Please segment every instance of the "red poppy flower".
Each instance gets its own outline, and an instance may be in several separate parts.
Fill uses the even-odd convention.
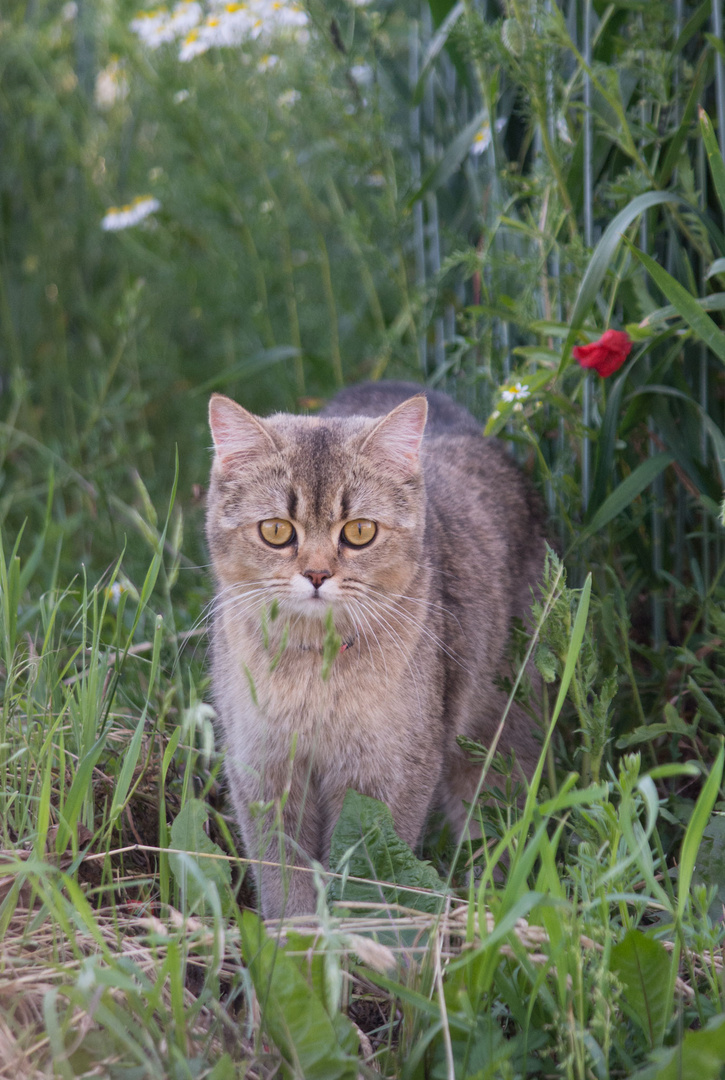
[[[609,329],[596,341],[584,346],[577,346],[572,349],[572,354],[582,367],[594,369],[602,378],[609,377],[623,365],[631,350],[632,342],[627,332]]]

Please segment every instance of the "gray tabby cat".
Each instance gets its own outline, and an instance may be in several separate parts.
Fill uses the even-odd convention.
[[[512,617],[524,617],[544,561],[544,542],[538,501],[500,443],[483,438],[474,417],[443,394],[407,383],[367,384],[342,391],[317,418],[278,414],[262,420],[220,394],[210,400],[210,422],[215,450],[208,501],[207,536],[217,583],[213,625],[212,672],[214,697],[223,734],[230,791],[249,857],[260,859],[257,886],[265,916],[314,912],[317,900],[311,872],[297,868],[328,858],[331,835],[348,786],[388,803],[400,836],[414,846],[432,805],[442,805],[457,829],[465,820],[463,801],[472,799],[481,771],[457,748],[456,735],[463,734],[489,744],[506,702],[492,680],[502,669]],[[527,715],[514,708],[507,721],[500,749],[514,748],[523,770],[530,775],[539,752]],[[321,679],[326,614],[330,607],[342,642],[327,681]],[[285,872],[262,862],[281,862]]]

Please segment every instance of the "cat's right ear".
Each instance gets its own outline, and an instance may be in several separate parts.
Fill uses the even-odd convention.
[[[267,456],[277,450],[276,444],[259,419],[229,398],[220,394],[213,394],[209,404],[209,422],[217,458],[223,466],[232,460],[241,462],[263,455]]]
[[[367,437],[360,450],[383,467],[391,470],[404,479],[416,473],[419,468],[419,453],[426,423],[428,407],[426,397],[421,393],[404,401],[380,420]]]

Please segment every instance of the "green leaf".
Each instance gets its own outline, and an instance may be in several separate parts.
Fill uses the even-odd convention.
[[[644,318],[639,325],[640,330],[679,316],[677,309],[672,305],[668,305],[652,312]],[[725,310],[725,292],[719,292],[700,298],[695,298],[695,302],[705,311],[720,311]],[[725,259],[716,261],[722,261],[725,268]]]
[[[482,108],[474,118],[451,142],[440,159],[429,171],[424,178],[419,188],[406,200],[405,208],[409,209],[429,191],[434,191],[444,183],[459,166],[466,156],[473,142],[475,136],[488,116],[488,108]]]
[[[204,829],[208,816],[208,807],[202,800],[192,798],[187,801],[171,826],[171,843],[173,848],[186,852],[196,865],[204,879],[217,887],[223,911],[227,909],[228,888],[231,883],[231,870],[226,858],[196,857],[200,854],[206,856],[224,856],[221,848],[209,838]],[[169,856],[170,868],[179,886],[185,893],[189,907],[203,906],[205,891],[201,883],[190,873],[184,856],[171,852]]]
[[[699,1080],[720,1080],[725,1059],[725,1015],[720,1015],[712,1018],[702,1030],[687,1032],[680,1044],[670,1049],[657,1051],[653,1063],[633,1075],[632,1080],[684,1080],[695,1077]]]
[[[722,211],[725,213],[725,163],[712,127],[710,119],[706,112],[701,108],[699,112],[700,127],[708,159],[710,170]]]
[[[358,1069],[357,1049],[358,1039],[351,1022],[340,1013],[332,1022],[323,1004],[291,959],[287,957],[276,941],[267,935],[262,922],[253,912],[245,910],[241,916],[242,955],[252,980],[260,1006],[262,1027],[284,1058],[283,1076],[292,1078],[303,1077],[307,1080],[356,1080]]]
[[[722,257],[715,260],[710,266],[706,275],[706,280],[713,276],[725,273],[725,257]]]
[[[571,348],[575,342],[578,330],[582,325],[600,290],[607,271],[610,266],[625,231],[640,214],[656,205],[682,202],[681,198],[670,193],[662,192],[648,192],[634,198],[624,209],[613,218],[594,250],[578,292],[573,311],[569,331],[562,353],[560,374],[569,363]]]
[[[431,40],[425,55],[419,77],[412,95],[411,104],[414,108],[420,104],[424,96],[427,80],[430,74],[430,70],[441,50],[446,44],[451,31],[465,12],[464,0],[457,0],[438,27]]]
[[[703,835],[718,794],[722,777],[725,748],[721,745],[718,755],[711,769],[710,774],[699,795],[683,840],[679,866],[678,885],[678,902],[677,906],[678,916],[682,917],[688,900],[690,887],[698,853]]]
[[[608,497],[599,508],[592,519],[578,535],[576,543],[581,543],[584,539],[600,530],[631,504],[632,502],[674,460],[674,455],[667,453],[658,453],[642,462]]]
[[[647,1036],[651,1047],[661,1043],[666,1024],[667,990],[671,960],[667,951],[662,943],[636,929],[630,929],[621,942],[611,949],[610,967],[624,986],[624,998],[635,1018]]]
[[[60,813],[60,823],[56,837],[56,854],[62,854],[65,850],[70,839],[71,832],[77,820],[85,797],[91,785],[93,771],[104,748],[107,736],[107,732],[101,735],[82,760],[76,773],[67,796]]]
[[[628,245],[636,258],[640,261],[657,285],[674,306],[680,315],[696,334],[721,361],[725,364],[725,335],[701,307],[696,298],[650,256],[631,245]]]
[[[345,876],[343,881],[335,880],[332,887],[334,896],[341,901],[386,902],[432,913],[440,911],[442,898],[447,892],[446,886],[429,863],[417,859],[408,844],[397,835],[390,810],[381,802],[349,789],[346,794],[341,813],[332,835],[330,865]],[[349,877],[372,879],[367,881],[350,881]],[[430,892],[407,891],[423,889]]]

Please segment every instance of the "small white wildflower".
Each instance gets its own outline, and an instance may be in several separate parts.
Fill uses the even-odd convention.
[[[151,11],[141,12],[130,22],[130,28],[148,48],[154,49],[188,35],[201,20],[202,14],[201,5],[195,0],[180,0],[171,13],[166,8],[159,8]]]
[[[113,58],[106,67],[100,70],[96,78],[94,92],[94,99],[97,107],[102,110],[109,110],[117,103],[124,101],[127,97],[129,92],[129,86],[125,71],[123,62]]]
[[[271,200],[266,200],[261,203],[259,207],[260,213],[265,214],[271,213],[274,208],[274,202]]]
[[[384,174],[379,171],[374,171],[365,178],[365,185],[372,187],[381,188],[386,185],[386,180]]]
[[[491,419],[498,419],[501,415],[499,410],[494,410],[491,415]]]
[[[289,89],[278,96],[277,101],[278,106],[284,108],[292,107],[294,105],[300,100],[301,96],[300,92],[295,89]]]
[[[180,48],[179,55],[180,62],[187,62],[199,55],[205,53],[209,48],[209,44],[202,38],[197,30],[192,30],[185,39]]]
[[[261,73],[267,72],[277,66],[279,62],[279,57],[273,54],[265,54],[260,60],[257,65],[257,70]]]
[[[160,208],[160,203],[156,198],[149,196],[139,196],[131,203],[119,208],[111,207],[101,221],[101,228],[105,231],[119,231],[139,224]]]
[[[492,140],[491,122],[487,119],[483,123],[474,137],[471,147],[471,155],[478,156],[482,154],[490,147]],[[495,122],[494,126],[496,133],[500,133],[506,123],[506,118],[498,118]]]
[[[174,104],[180,104],[184,102],[189,99],[190,93],[188,89],[183,89],[176,92],[173,97]]]
[[[117,607],[119,603],[121,596],[126,590],[124,586],[119,581],[115,581],[111,586],[106,589],[106,594],[113,606]]]
[[[351,67],[350,74],[358,85],[369,85],[373,80],[373,72],[370,66],[365,64],[356,64]]]
[[[61,10],[61,15],[64,22],[68,22],[72,21],[77,17],[78,11],[78,4],[73,0],[68,0],[63,6]]]
[[[510,386],[502,388],[501,395],[501,400],[506,403],[524,400],[530,396],[530,389],[519,381]]]

